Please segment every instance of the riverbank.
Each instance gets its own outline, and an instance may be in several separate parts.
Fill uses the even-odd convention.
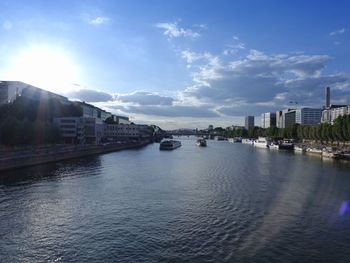
[[[47,163],[67,160],[72,159],[79,158],[91,155],[101,154],[111,152],[135,148],[140,148],[150,143],[149,141],[142,141],[144,142],[139,142],[98,145],[87,145],[79,146],[81,145],[65,146],[61,145],[45,148],[22,151],[3,152],[0,157],[0,171],[20,168]]]

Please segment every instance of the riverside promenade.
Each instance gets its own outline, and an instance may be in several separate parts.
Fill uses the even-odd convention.
[[[87,156],[123,150],[127,149],[138,148],[142,147],[150,143],[149,141],[143,141],[139,142],[119,143],[114,143],[99,145],[57,145],[49,147],[43,147],[33,148],[25,150],[14,150],[10,151],[6,150],[2,150],[0,153],[0,171],[8,170],[47,163],[60,161],[83,157]]]

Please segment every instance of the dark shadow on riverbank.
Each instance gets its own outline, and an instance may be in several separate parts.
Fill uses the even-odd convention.
[[[0,181],[0,185],[4,185],[8,186],[12,185],[25,184],[30,184],[36,181],[43,180],[50,180],[52,179],[57,180],[60,178],[67,176],[78,176],[77,170],[83,167],[87,169],[92,168],[96,169],[101,166],[101,160],[99,155],[95,155],[82,158],[78,158],[70,160],[66,160],[57,162],[52,162],[39,165],[32,166],[15,169],[11,170],[1,171]]]

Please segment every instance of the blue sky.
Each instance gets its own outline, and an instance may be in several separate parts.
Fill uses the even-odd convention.
[[[211,124],[224,127],[234,124],[243,124],[243,115],[256,115],[290,106],[290,101],[297,101],[300,106],[322,107],[325,86],[331,86],[333,103],[350,104],[350,51],[348,47],[350,40],[350,1],[344,1],[124,1],[14,1],[0,0],[0,31],[0,79],[23,81],[77,99],[87,101],[114,113],[128,116],[137,123],[153,123],[165,128],[188,127],[204,128]]]

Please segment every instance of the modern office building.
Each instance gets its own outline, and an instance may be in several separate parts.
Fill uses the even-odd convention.
[[[315,108],[311,108],[303,107],[305,108],[292,109],[288,109],[288,111],[286,111],[282,112],[282,118],[284,122],[282,125],[284,129],[290,127],[294,124],[309,125],[316,125],[320,123],[321,123],[322,109]]]
[[[284,115],[284,125],[283,123],[284,128],[288,128],[294,125],[295,123],[296,125],[296,110],[291,110],[287,112]]]
[[[245,119],[245,129],[248,130],[253,129],[255,124],[254,121],[254,116],[246,116]]]
[[[266,112],[268,113],[263,113],[261,116],[261,124],[262,128],[266,128],[275,127],[276,125],[276,113],[274,112]]]
[[[306,125],[316,125],[321,123],[322,109],[318,108],[311,108],[303,107],[305,108],[296,109],[296,123]]]
[[[284,109],[280,111],[277,111],[276,114],[276,126],[279,128],[285,128],[285,114],[291,111],[296,110],[294,109],[286,108],[288,109]]]

